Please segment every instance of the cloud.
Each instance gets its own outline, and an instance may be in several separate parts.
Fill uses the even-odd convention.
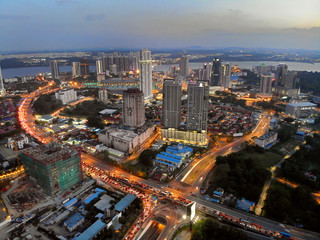
[[[95,21],[104,19],[106,16],[105,14],[90,14],[85,16],[85,20],[90,21]]]

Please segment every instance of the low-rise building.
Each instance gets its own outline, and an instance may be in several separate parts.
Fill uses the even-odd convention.
[[[181,156],[179,156],[165,152],[163,152],[156,155],[156,159],[154,159],[154,165],[159,167],[164,170],[169,170],[170,172],[174,172],[173,171],[181,166],[183,161]]]
[[[24,144],[28,144],[29,142],[29,138],[24,134],[20,134],[20,135],[12,137],[9,137],[8,139],[7,146],[12,149],[15,149],[15,144],[19,150],[24,148]]]
[[[192,154],[193,150],[191,147],[185,146],[181,144],[178,144],[176,145],[169,146],[166,148],[166,152],[179,156],[180,156],[184,159],[189,157]]]
[[[118,202],[115,206],[115,210],[119,212],[122,212],[126,210],[130,205],[137,197],[136,196],[131,194],[128,194]]]
[[[82,233],[78,236],[72,239],[73,240],[90,240],[97,236],[106,226],[106,222],[105,224],[101,219],[99,219],[94,223]]]
[[[164,141],[171,142],[180,142],[196,146],[207,146],[208,142],[207,137],[207,131],[204,130],[200,132],[194,131],[184,131],[173,128],[170,128],[166,129],[162,128],[161,131],[161,136]]]
[[[78,212],[77,212],[74,214],[64,222],[64,225],[70,232],[74,230],[83,223],[85,219],[83,215],[82,215]]]
[[[277,132],[272,131],[265,134],[258,138],[255,138],[255,144],[260,147],[267,149],[269,148],[276,143],[278,134]]]
[[[298,103],[290,103],[286,105],[285,113],[293,117],[298,118],[307,118],[313,115],[315,111],[316,104],[315,104],[308,102],[302,102]]]

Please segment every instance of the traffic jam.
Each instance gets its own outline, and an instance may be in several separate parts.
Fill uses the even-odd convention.
[[[154,202],[152,201],[152,197],[156,196],[161,199],[161,198],[165,198],[173,200],[181,204],[186,205],[193,202],[181,196],[175,197],[171,192],[167,191],[163,191],[148,185],[140,183],[136,181],[130,180],[126,176],[117,175],[106,170],[101,169],[97,167],[92,166],[86,163],[83,163],[83,170],[89,173],[103,182],[111,185],[125,192],[135,195],[142,200],[143,204],[143,211],[139,218],[137,219],[135,224],[131,228],[124,239],[128,240],[133,239],[141,227],[148,217],[152,215],[152,209],[154,206]],[[264,229],[263,226],[250,222],[247,220],[234,217],[207,207],[198,205],[198,209],[207,214],[215,217],[224,222],[250,231],[279,239],[286,239],[295,240],[288,233],[284,232],[280,232],[269,230]],[[144,192],[137,190],[142,188]]]

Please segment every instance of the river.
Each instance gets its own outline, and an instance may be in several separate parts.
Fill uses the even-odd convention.
[[[254,67],[263,63],[266,65],[273,65],[275,66],[281,63],[284,63],[288,65],[289,70],[304,71],[320,71],[320,63],[313,63],[315,64],[300,62],[287,62],[265,61],[239,61],[237,62],[233,61],[228,62],[231,66],[238,65],[240,69],[243,68],[252,69],[253,65]],[[50,71],[49,66],[43,66],[41,67],[32,67],[10,68],[2,69],[3,78],[9,78],[16,77],[29,76],[36,75],[40,73],[49,73]],[[160,71],[168,71],[172,64],[163,64],[165,65],[154,66],[153,70]],[[189,67],[193,69],[197,69],[203,66],[203,62],[189,62]],[[60,72],[71,72],[73,67],[69,66],[60,66],[59,68]],[[90,66],[90,71],[95,71],[97,67],[93,66]],[[175,66],[179,66],[176,63]],[[227,62],[222,62],[225,63]]]

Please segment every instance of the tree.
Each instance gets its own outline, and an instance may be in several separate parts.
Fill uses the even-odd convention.
[[[90,127],[98,128],[103,129],[104,127],[104,125],[101,118],[97,116],[89,116],[87,119],[87,126]]]
[[[139,162],[144,165],[150,167],[153,165],[153,159],[155,158],[156,154],[155,152],[150,149],[148,149],[144,150],[140,155],[139,158]]]

